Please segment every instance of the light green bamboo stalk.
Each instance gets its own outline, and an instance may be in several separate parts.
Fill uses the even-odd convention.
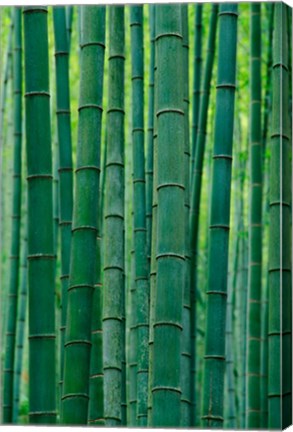
[[[14,398],[13,392],[15,348],[17,321],[17,306],[19,274],[20,229],[21,207],[21,165],[22,143],[22,29],[21,8],[14,8],[13,54],[13,67],[14,71],[13,80],[13,108],[14,112],[13,116],[14,138],[13,171],[13,190],[12,213],[12,233],[10,249],[10,264],[9,287],[7,306],[8,310],[5,350],[5,354],[4,375],[3,379],[4,383],[3,392],[3,423],[12,423],[13,405]]]
[[[289,85],[288,78],[288,49],[287,26],[287,5],[280,3],[275,3],[273,47],[272,92],[271,151],[270,178],[270,229],[269,252],[269,312],[268,355],[269,362],[268,371],[268,382],[269,414],[268,425],[270,429],[282,429],[291,424],[292,385],[291,380],[292,373],[291,346],[291,231],[290,223],[291,203],[290,144],[290,136],[288,106],[288,89]]]
[[[107,131],[107,153],[105,199],[104,242],[104,301],[103,324],[104,382],[104,392],[105,422],[106,426],[120,425],[122,421],[122,409],[123,375],[122,371],[125,347],[123,318],[125,314],[124,307],[124,60],[124,6],[111,6],[109,10],[109,65]]]
[[[102,279],[102,250],[101,227],[101,221],[102,209],[100,201],[97,237],[97,250],[96,273],[93,298],[92,328],[91,335],[92,348],[91,353],[90,380],[90,395],[88,422],[95,425],[104,425],[103,383],[103,358],[102,341],[103,337],[102,328],[102,310],[103,302]],[[98,6],[96,13],[96,24],[99,31],[99,50],[100,62],[98,65],[99,83],[100,87],[99,91],[102,101],[103,89],[104,55],[105,47],[105,22],[106,8],[103,6]]]
[[[218,76],[216,108],[214,158],[212,181],[212,192],[210,216],[210,229],[208,263],[207,312],[206,340],[204,374],[203,426],[216,428],[223,425],[223,401],[225,362],[225,332],[227,289],[228,246],[229,236],[230,192],[233,137],[235,86],[236,62],[237,30],[237,4],[221,4],[219,11],[219,43]]]
[[[157,100],[156,109],[158,137],[158,169],[157,190],[158,194],[157,247],[156,254],[157,268],[155,302],[152,395],[153,393],[152,426],[174,427],[180,425],[181,407],[181,346],[183,295],[185,270],[185,228],[184,197],[185,193],[184,182],[184,115],[183,96],[184,92],[183,77],[182,62],[183,58],[181,24],[182,26],[181,5],[158,5],[156,11],[156,45],[157,67]],[[168,152],[165,151],[168,144]]]
[[[26,100],[26,139],[28,182],[28,269],[29,303],[29,371],[30,379],[29,388],[30,422],[34,424],[48,424],[55,423],[56,416],[55,379],[55,323],[54,300],[54,263],[55,259],[54,250],[52,196],[52,165],[50,125],[48,46],[47,7],[24,7],[25,64]]]
[[[25,333],[25,328],[27,305],[27,241],[26,224],[24,226],[25,236],[23,240],[20,269],[21,273],[20,278],[21,282],[19,290],[18,303],[17,331],[16,340],[15,368],[14,382],[13,393],[14,400],[13,405],[13,423],[17,423],[19,412],[19,407],[21,384],[21,378],[23,359],[24,345],[25,341],[24,337]]]
[[[99,9],[95,6],[85,6],[80,9],[81,13],[81,53],[80,66],[81,70],[77,159],[76,177],[73,216],[70,268],[64,362],[64,377],[61,420],[63,424],[86,424],[88,416],[89,386],[91,339],[91,327],[93,295],[96,273],[97,259],[97,227],[99,215],[99,185],[100,163],[101,124],[102,116],[102,83],[104,55],[104,42],[102,29],[96,25],[99,20]]]

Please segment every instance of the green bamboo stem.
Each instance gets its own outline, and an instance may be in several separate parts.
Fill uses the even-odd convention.
[[[219,43],[218,76],[216,108],[214,154],[213,158],[212,191],[210,217],[210,230],[208,259],[207,310],[206,342],[205,353],[204,376],[203,420],[203,426],[215,428],[223,425],[223,401],[225,362],[225,333],[227,285],[228,250],[229,232],[230,194],[233,134],[235,86],[237,34],[237,4],[221,4],[219,12]]]
[[[102,307],[103,303],[102,280],[102,261],[102,245],[100,221],[101,222],[102,207],[100,207],[98,224],[97,239],[97,250],[96,273],[93,298],[93,305],[92,324],[91,337],[92,347],[91,351],[90,382],[90,395],[88,422],[91,425],[104,425],[103,381],[103,358],[102,341],[103,337],[102,326]],[[99,30],[100,52],[101,62],[98,70],[100,87],[99,91],[102,101],[103,89],[103,83],[105,31],[105,20],[106,10],[104,6],[97,7],[96,20],[96,24]]]
[[[7,304],[8,312],[6,332],[4,374],[3,379],[4,383],[3,392],[3,423],[12,423],[13,405],[13,395],[14,367],[15,351],[17,316],[17,306],[19,274],[20,229],[21,207],[21,165],[22,143],[22,29],[21,8],[14,8],[13,54],[13,67],[14,71],[13,80],[13,106],[14,112],[13,117],[14,137],[13,172],[13,184],[12,219],[12,233],[10,249],[10,265],[9,288]]]
[[[209,25],[208,48],[205,66],[204,78],[202,88],[202,96],[200,102],[199,117],[199,121],[197,129],[197,140],[195,152],[194,170],[192,174],[192,182],[191,189],[192,193],[191,198],[190,223],[191,241],[190,239],[191,251],[190,281],[191,309],[191,382],[191,402],[192,406],[191,415],[192,415],[191,422],[192,427],[196,425],[196,330],[197,326],[196,315],[196,303],[197,281],[196,273],[197,263],[197,251],[199,223],[199,214],[201,191],[202,175],[202,171],[205,149],[206,135],[210,90],[214,59],[216,36],[217,23],[218,5],[214,4],[212,8]]]
[[[124,60],[124,6],[111,6],[109,10],[109,65],[107,128],[107,152],[105,198],[104,242],[104,300],[103,323],[104,385],[105,426],[121,425],[122,420],[123,364],[125,347],[123,318],[125,314],[124,308]]]
[[[13,423],[17,423],[19,412],[20,393],[21,387],[21,378],[23,359],[25,327],[26,318],[27,302],[27,240],[26,227],[25,229],[25,236],[23,242],[21,256],[20,271],[21,273],[20,278],[21,282],[19,290],[18,303],[17,329],[16,342],[15,367],[13,394],[14,399],[13,404]]]
[[[203,5],[199,3],[195,5],[195,20],[194,25],[195,29],[194,36],[194,62],[193,79],[192,120],[191,153],[192,158],[191,161],[191,174],[194,170],[194,165],[196,146],[198,128],[198,124],[200,108],[200,100],[201,78],[202,52],[202,19]],[[192,175],[190,179],[193,183]]]
[[[102,96],[104,52],[104,34],[102,26],[98,26],[100,9],[95,6],[85,6],[80,9],[82,26],[80,52],[80,65],[81,71],[77,163],[75,174],[75,187],[69,281],[64,361],[64,376],[61,420],[62,424],[86,424],[88,416],[91,339],[91,325],[94,287],[96,277],[97,255],[97,229],[99,214],[99,185],[100,163],[101,124],[102,116]]]
[[[157,66],[157,98],[156,111],[158,136],[157,140],[158,150],[158,169],[157,190],[158,196],[157,245],[156,252],[157,268],[155,302],[153,361],[153,389],[152,426],[174,427],[180,425],[181,407],[181,347],[183,294],[185,270],[185,246],[184,199],[185,195],[184,180],[184,143],[185,131],[183,97],[184,92],[183,77],[183,70],[177,65],[182,65],[182,60],[181,5],[158,5],[156,11],[156,44]],[[165,151],[168,144],[168,152]]]
[[[152,220],[153,181],[153,145],[154,123],[154,76],[155,54],[155,5],[149,5],[150,50],[149,80],[148,89],[148,117],[147,140],[147,148],[146,173],[146,216],[147,238],[147,252],[149,265],[150,267],[151,255]]]
[[[156,288],[157,266],[156,254],[157,246],[157,224],[158,202],[157,184],[158,174],[158,160],[157,137],[158,137],[157,130],[157,119],[156,115],[157,107],[157,45],[155,44],[156,30],[156,22],[157,6],[153,6],[153,25],[154,47],[154,96],[153,107],[154,111],[153,132],[153,175],[152,206],[152,223],[151,252],[150,275],[150,297],[149,340],[149,375],[148,398],[148,426],[152,426],[152,418],[153,396],[152,392],[154,373],[153,375],[154,367],[154,362],[153,358],[154,350],[154,326],[155,308]]]
[[[60,396],[62,394],[64,359],[64,349],[66,325],[67,299],[67,293],[69,285],[69,277],[70,255],[73,201],[72,155],[70,113],[69,67],[69,50],[66,29],[66,14],[65,7],[53,7],[53,13],[55,44],[56,89],[57,98],[56,103],[58,142],[58,157],[56,154],[56,160],[58,169],[59,179],[58,197],[59,201],[59,220],[61,247],[61,325],[60,329],[61,333],[60,338]]]
[[[226,426],[227,428],[236,429],[236,415],[235,394],[234,371],[233,343],[233,331],[232,322],[233,316],[232,289],[232,285],[230,282],[230,287],[228,288],[227,307],[226,330],[226,386],[227,396],[226,400],[227,404],[227,411]],[[235,262],[237,262],[238,256],[238,249],[236,246]],[[239,243],[237,240],[237,246]]]
[[[133,159],[133,199],[134,219],[133,217],[135,271],[134,275],[136,292],[136,309],[132,312],[137,316],[135,321],[137,336],[137,412],[136,414],[138,426],[147,426],[147,399],[148,377],[148,352],[149,312],[149,288],[147,255],[146,234],[146,201],[144,155],[144,93],[143,84],[144,80],[143,41],[143,6],[130,6],[131,49],[132,71],[132,137]]]
[[[268,387],[269,409],[268,428],[273,429],[283,429],[291,424],[292,385],[291,380],[292,372],[291,355],[291,236],[290,218],[291,210],[291,186],[290,161],[289,157],[290,151],[290,134],[288,108],[289,99],[288,90],[289,85],[288,78],[288,49],[287,26],[287,5],[280,3],[275,3],[273,47],[272,90],[271,153],[270,176],[270,229],[269,252],[269,306],[268,357],[269,361],[268,370]]]
[[[54,264],[55,260],[53,238],[52,180],[52,165],[50,123],[48,48],[47,7],[24,7],[24,20],[26,104],[26,139],[28,182],[28,275],[29,297],[29,373],[31,378],[29,384],[29,411],[30,423],[37,424],[48,424],[55,423],[56,418],[55,377],[55,323],[54,300]]]
[[[248,307],[247,362],[247,420],[247,428],[260,428],[260,402],[261,360],[260,356],[261,352],[261,286],[262,264],[262,145],[261,112],[261,4],[250,4],[250,44],[251,64],[250,69],[251,73],[250,96],[250,195],[249,218],[249,262],[248,285]]]
[[[183,77],[184,87],[183,96],[184,118],[184,176],[185,196],[184,200],[185,222],[185,260],[186,264],[185,271],[185,278],[183,300],[182,323],[183,323],[182,342],[181,369],[181,384],[182,388],[181,407],[181,421],[180,425],[183,427],[189,427],[191,424],[191,387],[190,383],[191,375],[191,336],[190,332],[191,328],[190,313],[190,253],[189,230],[189,225],[188,227],[190,208],[189,195],[190,173],[190,151],[189,128],[189,65],[189,48],[188,25],[188,5],[184,4],[181,11],[182,19],[182,45],[183,67]]]
[[[66,20],[66,28],[68,47],[68,51],[70,52],[71,45],[72,31],[72,25],[74,10],[74,6],[66,6],[65,10]]]

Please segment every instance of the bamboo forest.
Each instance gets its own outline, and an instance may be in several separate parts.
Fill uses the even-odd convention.
[[[163,4],[19,6],[0,6],[0,340],[1,353],[0,396],[0,424],[65,425],[221,429],[283,429],[292,424],[292,294],[291,265],[292,185],[292,9],[283,2],[170,3]]]

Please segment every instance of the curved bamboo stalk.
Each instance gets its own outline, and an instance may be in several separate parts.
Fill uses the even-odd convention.
[[[47,7],[32,6],[24,8],[25,73],[26,105],[26,139],[28,182],[28,273],[29,295],[29,369],[30,379],[29,388],[30,422],[34,424],[54,424],[56,419],[55,376],[55,347],[54,273],[55,260],[54,249],[52,195],[52,161],[50,123],[48,46]],[[38,37],[35,37],[37,31]]]
[[[158,204],[157,248],[156,252],[157,268],[155,302],[153,364],[153,397],[152,420],[153,426],[173,427],[180,425],[181,407],[181,345],[183,298],[185,267],[185,244],[184,199],[185,194],[184,181],[184,115],[183,96],[184,92],[182,62],[181,5],[158,5],[156,11],[156,45],[157,67],[157,107],[156,111],[158,132],[158,177],[157,182]],[[168,152],[165,151],[168,144]]]
[[[206,131],[208,116],[210,89],[214,60],[216,37],[218,5],[214,4],[212,7],[209,26],[208,48],[205,66],[204,78],[202,88],[202,96],[200,102],[199,117],[199,121],[197,129],[194,168],[192,175],[191,193],[190,228],[191,235],[190,244],[191,255],[190,276],[191,315],[191,394],[191,403],[192,407],[191,414],[191,425],[196,426],[196,332],[197,325],[196,314],[197,276],[196,278],[198,233],[199,225],[199,212],[201,192],[202,174],[206,137]]]
[[[104,243],[104,304],[103,319],[104,387],[105,425],[110,426],[120,425],[122,421],[123,365],[125,346],[124,333],[124,323],[123,319],[125,315],[124,306],[124,60],[124,6],[111,6],[109,10],[109,65],[107,131],[107,152],[105,198]]]
[[[237,4],[221,4],[219,12],[219,44],[218,75],[215,128],[214,158],[212,181],[212,187],[209,248],[208,258],[207,319],[204,376],[203,425],[207,427],[221,427],[223,423],[223,402],[225,359],[225,328],[226,314],[228,253],[231,173],[233,138],[235,89],[236,59],[237,33]]]
[[[89,384],[91,341],[91,325],[93,298],[97,261],[97,227],[99,215],[99,194],[100,152],[102,109],[102,84],[104,53],[104,35],[101,27],[96,25],[99,20],[99,9],[95,6],[83,6],[81,10],[81,21],[82,25],[81,40],[81,56],[80,63],[81,71],[78,140],[76,178],[70,264],[70,274],[68,294],[67,319],[64,361],[64,377],[61,420],[65,424],[86,424],[88,416]]]
[[[101,227],[101,218],[103,209],[101,206],[101,196],[100,201],[97,237],[97,248],[96,275],[94,288],[91,339],[92,345],[91,354],[90,379],[90,395],[88,422],[92,425],[104,425],[104,412],[103,389],[103,352],[102,341],[103,337],[102,326],[102,310],[103,302],[102,279],[102,250]],[[96,25],[99,30],[99,39],[101,43],[99,48],[102,61],[99,65],[98,73],[99,77],[101,100],[103,95],[104,52],[105,36],[105,24],[106,8],[103,6],[99,6],[96,15]]]
[[[70,255],[73,201],[72,155],[70,113],[69,67],[69,56],[68,43],[66,29],[66,20],[65,7],[53,7],[54,34],[55,40],[55,54],[57,106],[58,156],[56,157],[59,177],[59,219],[61,246],[61,325],[60,329],[61,333],[60,338],[60,396],[62,394],[64,359],[64,350],[66,323],[67,301],[67,292],[69,285],[69,277]]]
[[[288,78],[288,49],[287,26],[287,5],[280,3],[275,3],[273,47],[272,92],[271,160],[270,169],[270,228],[269,251],[269,320],[268,343],[268,384],[269,414],[268,425],[270,429],[282,429],[291,424],[292,385],[291,380],[292,367],[291,352],[291,236],[290,218],[291,210],[291,202],[290,145],[290,136],[288,106],[289,101],[288,92],[289,85]]]
[[[250,97],[250,174],[249,239],[249,262],[248,285],[248,326],[247,339],[247,387],[246,426],[249,428],[260,428],[260,400],[261,364],[260,360],[261,348],[261,292],[262,258],[262,143],[261,112],[261,4],[250,4],[250,34],[251,74]]]
[[[14,398],[13,395],[14,367],[17,319],[18,286],[19,280],[19,262],[20,240],[21,199],[21,176],[22,134],[22,21],[21,8],[14,8],[13,55],[13,67],[14,71],[13,78],[13,101],[14,119],[13,123],[14,131],[13,177],[13,182],[12,221],[12,233],[10,249],[10,264],[9,287],[7,306],[8,310],[5,352],[4,374],[3,379],[4,383],[3,392],[3,423],[12,423],[13,405]]]

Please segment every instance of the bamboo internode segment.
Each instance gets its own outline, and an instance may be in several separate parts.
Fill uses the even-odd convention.
[[[106,426],[116,426],[124,424],[125,420],[125,391],[125,312],[124,249],[124,109],[124,65],[125,61],[124,50],[124,6],[113,6],[109,11],[109,52],[108,65],[109,71],[107,125],[109,125],[107,135],[107,151],[106,170],[104,224],[104,295],[103,318],[104,388],[104,413]]]
[[[225,363],[225,341],[226,307],[227,297],[221,293],[226,293],[227,288],[228,252],[230,205],[230,195],[234,116],[235,81],[236,69],[237,23],[237,4],[222,4],[219,9],[219,44],[218,73],[215,126],[214,161],[213,165],[210,225],[217,229],[210,229],[208,260],[208,291],[216,291],[207,296],[207,314],[205,360],[204,375],[203,426],[210,427],[222,427],[223,421],[223,399]]]
[[[271,139],[270,190],[270,233],[269,256],[269,291],[268,298],[269,302],[268,345],[268,407],[269,415],[268,424],[269,428],[284,429],[292,423],[292,355],[291,351],[292,343],[292,311],[291,304],[292,300],[291,275],[291,208],[290,204],[291,200],[290,145],[289,95],[288,50],[287,21],[288,5],[276,3],[274,19],[272,83],[272,102]]]
[[[64,365],[64,377],[62,403],[61,420],[62,424],[86,424],[88,419],[90,360],[91,346],[92,314],[97,265],[97,233],[99,213],[99,190],[101,130],[102,110],[95,108],[102,105],[103,76],[105,29],[103,24],[105,12],[104,8],[86,6],[81,9],[81,17],[83,29],[81,43],[81,58],[80,107],[88,107],[79,111],[79,117],[76,180],[71,247],[70,272],[67,313],[70,318],[66,322]],[[70,166],[69,160],[64,166]],[[87,79],[90,74],[91,80]]]
[[[28,186],[28,255],[37,259],[28,259],[29,309],[29,336],[38,335],[38,338],[29,337],[29,374],[35,378],[30,380],[29,401],[30,422],[36,424],[46,424],[55,423],[56,415],[55,378],[55,349],[54,277],[54,251],[52,189],[52,163],[50,126],[49,87],[47,8],[43,7],[24,7],[25,75],[26,138]],[[35,32],[39,35],[36,39]]]

